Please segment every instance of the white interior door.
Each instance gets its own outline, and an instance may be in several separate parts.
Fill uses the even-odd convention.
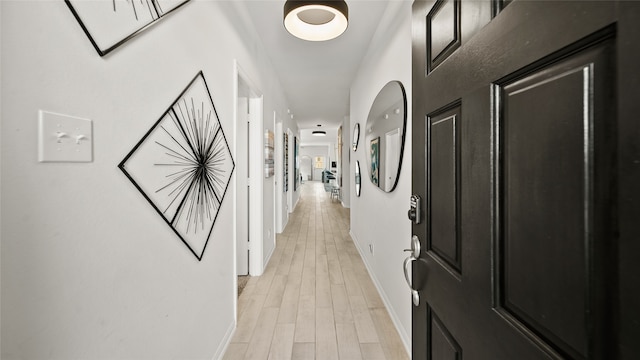
[[[235,66],[237,83],[236,88],[236,132],[235,136],[237,157],[236,171],[236,195],[235,199],[236,219],[236,266],[238,275],[249,274],[253,276],[258,276],[262,274],[264,269],[263,252],[263,189],[264,182],[263,149],[263,95],[237,64]]]
[[[398,128],[385,134],[385,157],[383,165],[384,167],[384,189],[387,193],[392,190],[396,181],[396,179],[399,163],[400,141],[400,132]]]

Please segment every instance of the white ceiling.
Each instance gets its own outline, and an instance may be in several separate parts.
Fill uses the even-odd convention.
[[[335,39],[323,42],[308,42],[294,37],[287,32],[283,25],[283,8],[285,0],[249,0],[244,2],[252,22],[263,42],[269,57],[284,89],[291,111],[300,129],[316,128],[316,124],[321,124],[324,129],[335,129],[341,125],[345,116],[349,116],[349,98],[350,86],[380,22],[381,23],[389,4],[395,0],[346,0],[349,7],[349,25],[345,33]]]

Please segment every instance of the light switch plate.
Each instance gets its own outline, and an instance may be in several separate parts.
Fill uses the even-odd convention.
[[[39,129],[38,142],[39,146],[38,157],[39,162],[91,162],[93,159],[93,145],[92,120],[39,110]]]

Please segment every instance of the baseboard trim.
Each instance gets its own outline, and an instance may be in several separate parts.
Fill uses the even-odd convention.
[[[212,360],[222,360],[230,344],[237,327],[236,320],[234,319],[222,340]]]
[[[350,229],[349,233],[370,276],[383,302],[402,341],[408,356],[411,358],[411,338],[402,327],[398,317],[387,296],[379,282],[368,261],[363,250],[360,246],[360,242]]]
[[[265,258],[263,264],[263,268],[260,274],[260,275],[264,274],[264,272],[266,269],[275,251],[275,248],[278,246],[275,243],[273,247],[267,256]]]

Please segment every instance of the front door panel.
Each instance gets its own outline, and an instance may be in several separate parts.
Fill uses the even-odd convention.
[[[429,351],[427,359],[430,360],[463,360],[461,349],[454,337],[450,333],[446,326],[441,321],[430,307],[428,311],[427,321],[428,325],[428,347]]]
[[[620,311],[616,302],[616,215],[617,149],[616,54],[620,54],[615,2],[543,2],[513,1],[498,14],[499,2],[462,6],[455,0],[435,1],[414,1],[413,62],[413,192],[424,199],[425,222],[413,225],[413,231],[422,241],[423,255],[413,263],[413,284],[420,289],[420,304],[413,309],[413,359],[613,359],[616,339],[614,314]],[[485,14],[498,13],[490,22]]]
[[[600,139],[613,129],[614,123],[597,127],[605,133],[596,132],[595,121],[603,122],[605,118],[594,113],[596,99],[600,106],[611,106],[604,97],[612,91],[607,77],[600,78],[604,74],[611,74],[610,59],[615,50],[606,41],[525,76],[500,84],[497,91],[499,143],[497,149],[500,156],[498,167],[500,206],[497,264],[499,275],[498,283],[499,307],[510,320],[519,323],[532,333],[536,334],[559,353],[572,358],[586,358],[589,352],[587,330],[590,319],[588,315],[596,310],[590,300],[590,284],[594,282],[592,267],[597,265],[590,250],[594,245],[593,228],[599,220],[593,218],[595,171],[594,157],[596,140],[603,145]],[[610,152],[605,146],[599,146],[598,151],[602,153]]]
[[[461,255],[459,209],[459,163],[459,125],[461,116],[459,103],[455,103],[444,110],[430,116],[427,122],[427,135],[429,187],[428,219],[429,233],[427,238],[429,254],[458,277],[461,273]],[[438,176],[430,176],[435,173]]]

